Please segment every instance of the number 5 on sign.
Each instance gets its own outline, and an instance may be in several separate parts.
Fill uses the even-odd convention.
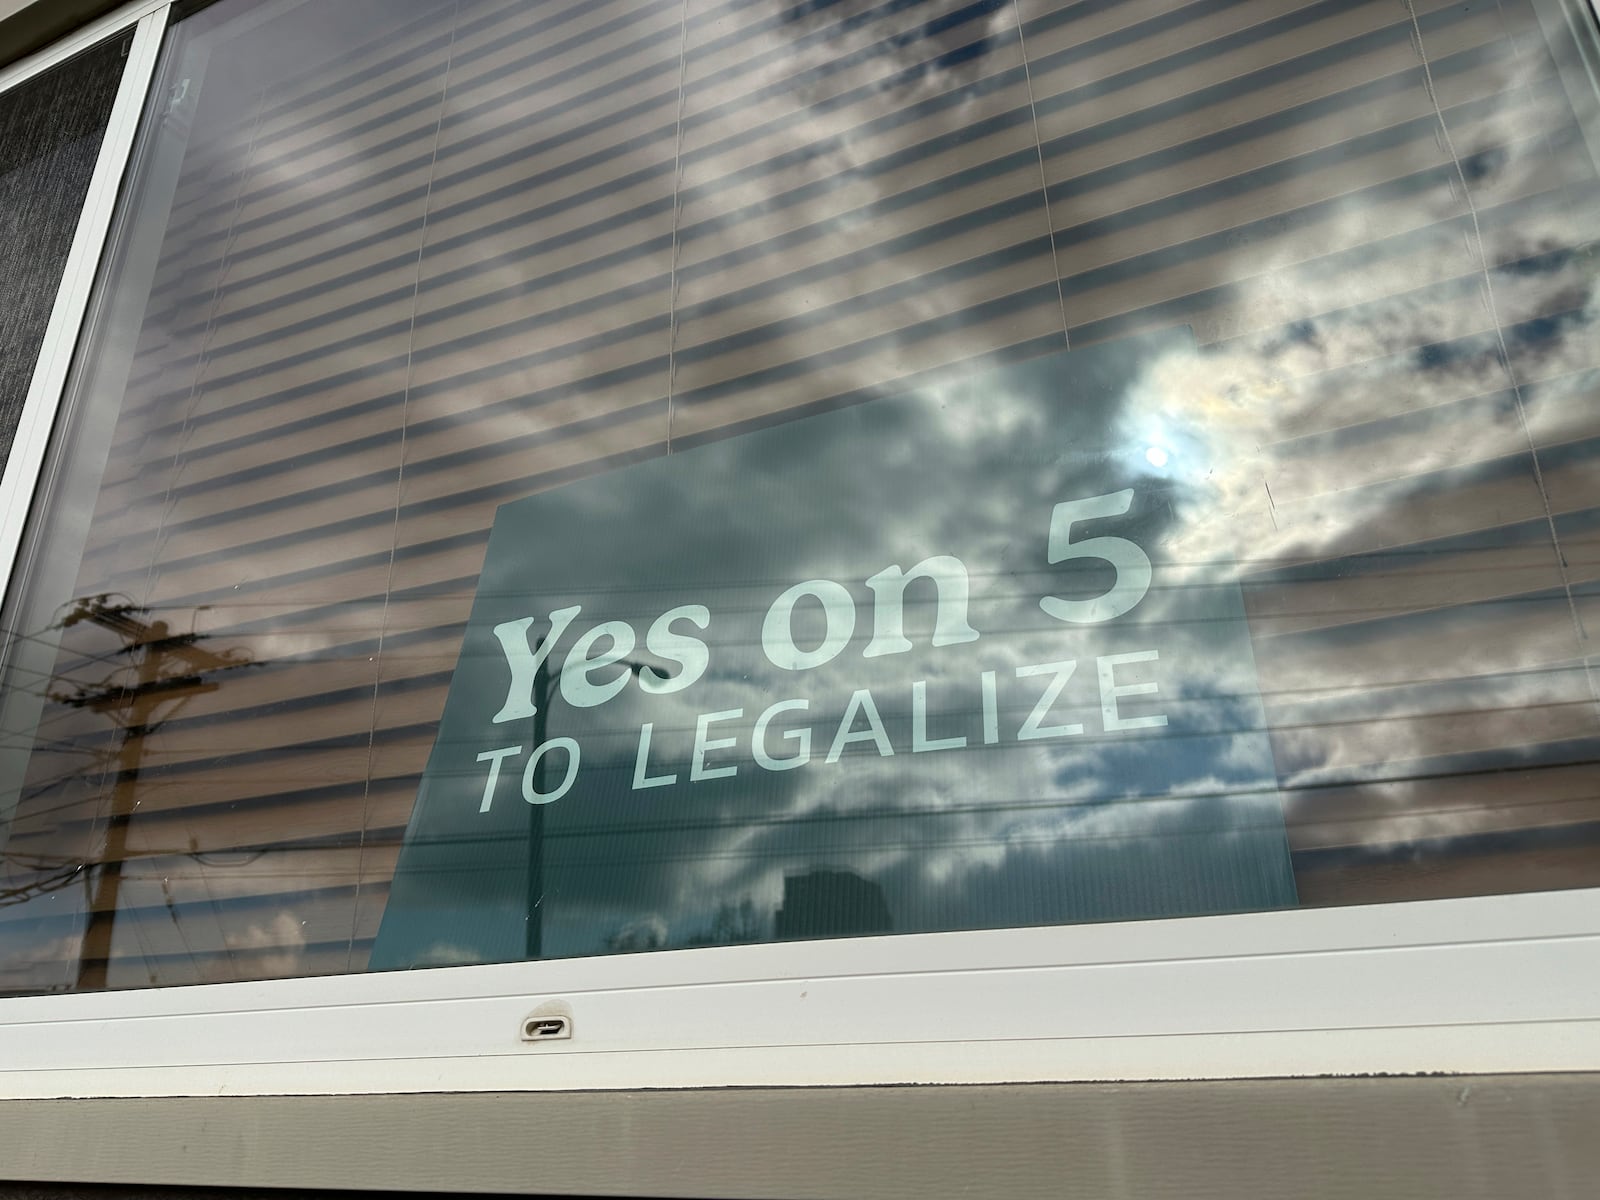
[[[1142,601],[1152,584],[1152,564],[1143,549],[1123,537],[1102,536],[1073,541],[1073,526],[1078,522],[1126,514],[1131,506],[1135,490],[1125,489],[1118,492],[1060,503],[1052,510],[1047,547],[1048,562],[1055,564],[1073,559],[1092,558],[1109,562],[1116,572],[1115,582],[1105,594],[1090,600],[1070,600],[1048,595],[1040,600],[1040,606],[1049,616],[1072,623],[1095,623],[1107,621],[1127,613]]]

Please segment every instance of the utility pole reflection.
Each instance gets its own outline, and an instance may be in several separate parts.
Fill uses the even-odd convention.
[[[52,692],[49,697],[58,703],[104,714],[119,726],[121,732],[114,763],[114,781],[105,839],[95,874],[80,954],[76,990],[94,990],[106,988],[116,912],[131,821],[137,801],[137,785],[147,737],[156,732],[173,713],[157,720],[158,709],[216,690],[220,684],[205,674],[252,665],[242,651],[212,652],[197,645],[203,635],[192,633],[173,634],[165,620],[146,620],[147,609],[104,594],[78,599],[58,629],[86,623],[108,630],[125,642],[121,652],[131,657],[134,668],[133,682],[108,682],[96,687],[79,687],[73,692]]]

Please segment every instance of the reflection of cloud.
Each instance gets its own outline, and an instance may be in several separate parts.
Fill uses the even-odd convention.
[[[566,478],[596,457],[657,453],[667,436],[664,395],[674,394],[680,448],[742,420],[916,381],[923,408],[836,481],[807,480],[781,442],[689,459],[676,485],[637,489],[638,528],[560,547],[561,570],[586,602],[643,624],[680,592],[742,622],[802,572],[845,579],[865,606],[860,556],[904,566],[959,545],[972,561],[975,607],[1011,637],[987,637],[973,654],[908,658],[902,676],[861,674],[858,647],[804,682],[818,758],[853,687],[879,692],[897,755],[763,776],[744,758],[736,784],[616,811],[551,810],[551,855],[572,865],[552,901],[595,929],[662,921],[661,937],[685,938],[733,894],[776,908],[788,867],[847,860],[930,924],[981,908],[1022,920],[1026,897],[1059,894],[1076,871],[1165,878],[1148,845],[1207,828],[1229,792],[1272,792],[1273,757],[1303,796],[1484,746],[1538,744],[1544,718],[1576,738],[1583,680],[1535,669],[1571,658],[1570,639],[1544,633],[1563,601],[1517,601],[1542,617],[1538,637],[1446,633],[1442,614],[1395,635],[1372,631],[1383,619],[1561,586],[1563,562],[1539,538],[1514,574],[1485,547],[1394,552],[1589,503],[1528,455],[1591,433],[1596,306],[1592,246],[1600,225],[1581,148],[1559,141],[1572,116],[1542,58],[1506,52],[1439,84],[1457,167],[1436,143],[1426,88],[1382,90],[1266,136],[1253,124],[1208,131],[1206,155],[1190,160],[1139,107],[1172,96],[1096,76],[1102,47],[1070,67],[1095,97],[1039,159],[1048,88],[1023,82],[1013,5],[921,5],[840,14],[837,6],[743,6],[730,43],[713,20],[690,27],[690,88],[677,95],[678,20],[647,50],[669,66],[625,85],[577,72],[498,104],[503,75],[474,67],[432,77],[448,112],[417,106],[418,144],[386,158],[357,135],[329,140],[312,159],[223,140],[173,234],[166,289],[150,309],[116,454],[146,457],[145,472],[108,490],[89,566],[145,602],[208,589],[221,595],[204,631],[251,625],[260,658],[290,663],[269,703],[318,698],[342,652],[366,661],[412,544],[480,529],[494,503]],[[1130,527],[1161,563],[1156,587],[1129,623],[1147,642],[1061,631],[1033,607],[1042,587],[1071,583],[1043,569],[1046,512],[1079,483],[1085,447],[1053,440],[1052,410],[923,373],[950,361],[1060,335],[1054,266],[1113,193],[1146,203],[1176,164],[1180,186],[1218,185],[1162,221],[1119,227],[1157,264],[1114,295],[1087,285],[1066,297],[1073,330],[1126,316],[1161,322],[1168,273],[1212,302],[1187,311],[1200,344],[1136,343],[1110,400],[1082,406],[1081,442],[1115,425],[1116,486],[1162,498]],[[906,682],[926,681],[939,736],[977,736],[975,673],[1160,646],[1162,709],[1191,748],[1168,776],[1094,733],[1100,709],[1083,665],[1058,720],[1086,724],[1084,738],[908,759]],[[786,693],[721,623],[723,657],[691,696],[609,709],[588,769],[631,770],[629,732],[655,719],[666,765],[683,773],[697,713],[743,708],[727,731],[747,746],[754,715]],[[219,240],[191,218],[230,206],[236,194],[272,194],[339,219],[297,247],[262,238],[295,229],[252,226],[208,276],[179,260]],[[736,493],[740,504],[699,510],[697,533],[731,560],[715,597],[659,554],[655,518]],[[1257,736],[1256,672],[1222,617],[1194,620],[1195,588],[1232,588],[1243,569],[1275,738]],[[1125,192],[1067,173],[1050,194],[1059,245],[1048,244],[1039,179],[1080,154],[1119,171]],[[273,347],[229,348],[260,332],[241,312],[275,291],[301,310]],[[1422,787],[1371,786],[1368,836],[1381,837]],[[251,353],[304,356],[308,392],[238,366]],[[427,208],[430,223],[382,263],[360,257]],[[470,552],[414,571],[429,585],[471,571]],[[1278,65],[1271,47],[1232,52],[1228,73]],[[1484,821],[1482,806],[1426,818],[1435,833]],[[443,642],[466,606],[414,618]],[[231,417],[258,410],[283,424],[269,442]],[[397,564],[347,581],[335,573],[361,554]],[[239,486],[263,509],[219,514],[217,497]],[[476,949],[431,929],[430,960]],[[1018,692],[1002,705],[1009,737],[1032,702]],[[943,494],[906,504],[908,468]],[[1126,254],[1114,236],[1082,251],[1092,263]],[[1057,911],[1093,912],[1101,898],[1057,895]],[[765,542],[797,547],[794,565],[759,558]],[[380,277],[409,297],[414,299],[368,305]],[[517,860],[483,876],[514,889]],[[439,364],[451,353],[474,361],[459,378]],[[510,189],[489,200],[473,169]],[[390,204],[427,179],[430,199]],[[461,54],[485,52],[469,20]],[[621,360],[641,371],[610,383]]]
[[[605,950],[612,953],[630,953],[661,949],[668,945],[669,929],[668,922],[657,913],[625,922],[619,930],[605,938],[603,945]]]
[[[303,922],[293,913],[282,909],[271,921],[263,924],[253,923],[232,940],[232,949],[245,951],[262,950],[268,951],[253,963],[254,971],[265,977],[288,976],[300,973],[300,960],[306,944]]]
[[[1573,372],[1593,367],[1600,294],[1591,254],[1573,252],[1600,234],[1591,206],[1518,207],[1517,198],[1538,194],[1553,183],[1547,132],[1572,121],[1546,62],[1532,53],[1499,58],[1477,78],[1478,96],[1443,111],[1459,165],[1441,158],[1427,187],[1410,192],[1403,214],[1379,220],[1383,205],[1370,188],[1355,190],[1326,209],[1314,228],[1318,258],[1304,237],[1281,237],[1230,253],[1226,266],[1236,285],[1231,307],[1257,325],[1195,355],[1172,354],[1150,368],[1147,386],[1134,389],[1124,428],[1157,442],[1171,425],[1193,432],[1187,461],[1175,454],[1174,468],[1204,479],[1213,499],[1178,535],[1186,562],[1230,561],[1242,546],[1254,560],[1312,557],[1391,542],[1411,494],[1431,487],[1439,471],[1519,455],[1593,431],[1589,404],[1577,402],[1593,385]],[[1410,169],[1426,174],[1429,165],[1420,153]],[[1381,492],[1362,485],[1395,484]]]
[[[482,957],[475,948],[443,941],[431,944],[417,955],[415,965],[419,967],[474,964],[482,961]]]
[[[1446,87],[1436,167],[1422,142],[1407,168],[1426,180],[1399,209],[1376,188],[1354,189],[1318,220],[1314,234],[1241,244],[1226,260],[1235,323],[1216,345],[1152,363],[1122,416],[1126,436],[1170,447],[1170,471],[1198,488],[1167,542],[1175,558],[1197,570],[1238,561],[1255,577],[1257,652],[1278,695],[1267,699],[1277,759],[1307,845],[1433,841],[1430,853],[1447,853],[1448,839],[1581,815],[1573,800],[1547,800],[1559,780],[1502,794],[1478,783],[1479,773],[1585,762],[1595,730],[1595,692],[1582,663],[1584,634],[1570,591],[1583,557],[1558,544],[1558,517],[1593,503],[1552,451],[1596,434],[1593,399],[1600,289],[1591,247],[1600,229],[1592,202],[1576,199],[1579,180],[1592,198],[1593,165],[1573,126],[1570,107],[1534,33],[1521,54],[1501,54],[1482,66],[1468,98],[1453,78]],[[1313,565],[1297,575],[1279,568],[1299,561]],[[1396,108],[1393,120],[1432,115]]]
[[[75,973],[75,965],[81,941],[81,932],[76,931],[52,937],[39,935],[24,923],[20,928],[0,928],[0,990],[15,994],[54,991],[64,988]]]
[[[659,611],[696,602],[709,608],[710,670],[683,692],[649,697],[631,686],[600,708],[573,709],[553,695],[543,728],[583,747],[577,784],[543,816],[544,944],[548,953],[583,953],[641,912],[669,914],[668,945],[694,934],[729,896],[747,895],[772,912],[789,874],[828,866],[879,886],[899,931],[1255,908],[1291,899],[1269,754],[1254,693],[1237,586],[1227,579],[1153,590],[1124,621],[1069,625],[1040,611],[1042,594],[1107,591],[1104,557],[1050,569],[1045,554],[1055,504],[1135,485],[1137,510],[1093,528],[1159,550],[1185,493],[1150,478],[1107,430],[1150,341],[1080,351],[952,380],[937,388],[722,441],[508,506],[500,513],[433,765],[384,921],[392,943],[404,945],[419,915],[468,888],[514,922],[515,870],[490,877],[476,847],[496,829],[519,839],[516,791],[507,791],[480,822],[478,753],[523,736],[493,725],[508,679],[492,624],[579,606],[583,621],[621,620],[642,631]],[[810,669],[786,672],[768,664],[762,643],[766,609],[794,580],[831,578],[854,599],[854,634],[837,657]],[[877,623],[867,576],[934,555],[952,555],[968,572],[974,640],[933,647],[935,583],[922,579],[905,593],[910,652],[866,657]],[[767,742],[780,755],[796,752],[785,731],[810,730],[811,761],[788,772],[761,771],[750,752],[757,715],[789,698],[809,705],[785,714]],[[713,760],[736,774],[693,781],[693,742],[702,713],[725,712],[715,736],[732,740]],[[632,788],[640,727],[653,726],[651,772],[677,782],[644,792]],[[821,641],[820,609],[795,617],[796,645]],[[839,736],[864,730],[863,688],[883,725],[883,740]],[[999,896],[1012,872],[1056,881]],[[917,754],[914,737],[967,745]],[[913,734],[915,695],[926,698],[925,729]],[[1109,722],[1163,717],[1128,734]],[[380,938],[379,962],[410,961]]]
[[[1166,704],[1184,707],[1191,731],[1251,728],[1250,672],[1220,673],[1203,629],[1184,627],[1185,587],[1226,584],[1239,569],[1373,551],[1475,527],[1468,505],[1405,529],[1418,505],[1472,486],[1471,470],[1528,454],[1530,429],[1541,445],[1584,433],[1587,408],[1558,401],[1569,380],[1524,386],[1589,362],[1595,295],[1589,266],[1555,251],[1587,236],[1583,217],[1547,212],[1509,221],[1493,211],[1500,200],[1532,190],[1547,167],[1534,133],[1549,124],[1549,82],[1516,60],[1482,87],[1505,101],[1447,110],[1464,166],[1442,168],[1400,205],[1357,189],[1322,207],[1315,227],[1258,243],[1241,240],[1225,261],[1239,323],[1228,338],[1199,350],[1173,347],[1146,357],[1116,401],[1117,439],[1149,488],[1165,490],[1168,520],[1143,527],[1164,557],[1160,586],[1140,615],[1160,630]],[[1263,739],[1218,736],[1181,783],[1170,778],[1141,812],[1106,804],[1105,780],[1128,779],[1128,769],[1106,745],[1060,743],[1033,757],[964,752],[942,761],[932,784],[919,779],[915,800],[940,816],[933,834],[908,815],[838,834],[849,813],[908,810],[902,709],[896,759],[851,763],[850,801],[842,801],[816,766],[758,785],[782,816],[722,833],[702,853],[657,847],[660,891],[646,877],[630,885],[664,903],[731,888],[771,896],[774,858],[826,860],[845,836],[858,868],[904,893],[970,895],[985,872],[1020,880],[1041,863],[1037,897],[1082,870],[1148,856],[1245,779],[1270,793],[1273,763]],[[784,488],[781,461],[748,462],[745,469],[773,479],[770,498],[720,522],[719,544],[744,545],[755,526],[785,545],[804,541],[806,522],[827,527],[841,546],[879,545],[902,566],[982,527],[997,548],[1018,532],[1019,513],[984,512],[985,478],[1036,464],[1049,425],[1024,404],[961,401],[934,382],[921,393],[958,434],[964,461],[928,457],[922,467],[963,497],[961,505],[906,504],[891,482],[907,456],[926,453],[913,438],[886,438],[880,473],[854,471],[842,506],[826,488]],[[1471,692],[1446,683],[1453,673],[1504,670],[1506,646],[1438,666],[1439,688],[1401,700],[1389,691],[1340,692],[1333,662],[1299,678],[1298,712],[1275,699],[1276,749],[1295,787],[1316,788],[1461,747],[1448,715],[1454,703],[1529,711],[1566,692],[1547,678]],[[756,672],[709,677],[697,708],[755,710],[779,694]],[[1002,604],[1001,586],[1026,588],[1012,558],[974,584],[975,603]],[[1568,314],[1539,329],[1537,342],[1513,330],[1503,349],[1494,323],[1550,310]],[[1025,636],[985,648],[1001,671],[1043,657]],[[960,686],[964,664],[951,657],[918,664],[933,693]],[[850,683],[842,666],[806,681],[809,695],[831,693],[833,714]],[[1489,712],[1477,728],[1501,745],[1537,735]],[[1049,816],[1003,814],[1008,798],[1048,796],[1063,807]],[[1266,647],[1276,683],[1306,654],[1283,640]],[[1416,597],[1411,583],[1371,617],[1452,600]],[[669,721],[653,709],[659,732],[687,736],[695,706]],[[1402,679],[1426,669],[1398,648],[1389,661]],[[1099,782],[1086,796],[1064,787],[1054,773]],[[1437,813],[1437,828],[1466,827],[1483,818]],[[664,513],[683,501],[659,496],[638,507]],[[816,574],[848,576],[843,560],[815,565]],[[577,574],[605,569],[578,550]],[[1133,876],[1171,879],[1149,860]],[[1061,850],[1098,843],[1092,861]],[[960,811],[970,797],[984,797],[989,810]],[[819,716],[812,736],[827,741],[828,719]],[[1316,622],[1302,622],[1304,638],[1320,636]],[[1392,121],[1428,115],[1396,108]]]

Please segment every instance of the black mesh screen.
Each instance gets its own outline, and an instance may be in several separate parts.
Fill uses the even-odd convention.
[[[0,468],[8,455],[119,82],[129,38],[126,34],[101,44],[0,96]]]

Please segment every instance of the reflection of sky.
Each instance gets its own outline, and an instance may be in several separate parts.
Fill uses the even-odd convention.
[[[1370,190],[1337,201],[1319,236],[1325,244],[1359,249],[1306,262],[1298,240],[1263,249],[1237,304],[1244,313],[1301,313],[1294,323],[1237,331],[1196,358],[1170,357],[1156,367],[1145,412],[1136,398],[1127,419],[1136,428],[1160,421],[1170,396],[1183,394],[1206,428],[1204,474],[1222,520],[1194,521],[1179,536],[1179,558],[1201,562],[1236,555],[1245,566],[1279,768],[1296,820],[1334,847],[1386,842],[1415,845],[1414,855],[1472,854],[1473,839],[1517,826],[1593,819],[1559,771],[1587,770],[1595,754],[1595,689],[1587,663],[1595,565],[1591,527],[1597,351],[1593,131],[1583,140],[1558,77],[1537,38],[1495,55],[1478,99],[1451,82],[1465,56],[1435,49],[1448,38],[1418,27],[1438,85],[1438,165],[1390,230],[1376,226]],[[1550,772],[1542,785],[1508,773],[1536,767]]]
[[[1541,512],[1553,502],[1531,443],[1541,449],[1585,434],[1593,358],[1594,264],[1562,248],[1592,236],[1570,205],[1518,201],[1546,178],[1552,121],[1570,121],[1548,63],[1529,53],[1488,66],[1495,101],[1448,102],[1461,57],[1440,56],[1447,153],[1420,173],[1393,221],[1379,215],[1397,205],[1377,187],[1321,203],[1311,226],[1240,222],[1219,265],[1223,320],[1204,320],[1205,349],[1149,355],[1119,398],[1115,422],[1123,470],[1178,499],[1160,536],[1162,571],[1141,620],[1162,622],[1162,591],[1232,577],[1240,564],[1260,605],[1267,660],[1275,750],[1288,777],[1314,801],[1331,782],[1479,773],[1487,763],[1539,763],[1540,751],[1486,749],[1542,741],[1539,722],[1563,717],[1567,761],[1592,737],[1592,692],[1575,656],[1560,558],[1537,545]],[[826,820],[729,832],[728,862],[654,843],[665,881],[639,879],[633,902],[595,919],[621,925],[646,910],[684,937],[715,900],[753,893],[774,908],[780,870],[751,864],[789,848],[794,862],[851,863],[886,886],[900,911],[949,914],[932,896],[1046,896],[1064,875],[1050,851],[1091,835],[1101,793],[1071,789],[1072,761],[1099,760],[1095,780],[1127,776],[1112,747],[1050,744],[1025,767],[992,763],[1005,753],[963,750],[928,768],[929,807],[949,812],[970,796],[1055,795],[1075,801],[1055,822],[1031,814],[942,817],[951,848],[912,854],[882,829],[845,848]],[[994,563],[1012,526],[969,502],[946,518],[867,489],[858,506],[841,512],[819,488],[798,486],[764,506],[746,505],[717,539],[733,546],[758,536],[737,523],[740,516],[786,545],[805,533],[767,515],[783,503],[801,520],[824,520],[843,548],[870,538],[935,554],[954,526],[981,542],[986,520]],[[1036,461],[1039,428],[1023,405],[939,408],[976,460],[1003,457],[1008,436],[1029,447],[1007,466]],[[1490,534],[1484,547],[1451,542],[1496,521],[1474,498],[1505,492],[1507,477],[1531,492],[1532,562],[1484,587],[1520,533]],[[707,696],[672,723],[655,700],[618,723],[654,719],[658,749],[668,729],[688,730],[694,711],[743,707],[748,718],[775,694],[741,678],[711,677],[693,691]],[[1451,810],[1423,786],[1398,783],[1389,792],[1395,809],[1420,812],[1394,829],[1405,838],[1485,827],[1482,803]],[[928,660],[929,694],[960,685],[988,652],[1012,667],[1034,653],[1018,619],[1016,637]],[[1162,689],[1225,727],[1243,718],[1215,700],[1219,681],[1173,656]],[[795,129],[796,139],[826,150],[856,189],[870,189],[870,160],[852,161],[849,122],[829,130],[822,116]],[[758,782],[785,792],[782,811],[837,817],[819,766]],[[1359,124],[1439,120],[1407,95],[1352,112],[1352,180],[1365,168]],[[906,805],[902,757],[859,766],[869,804]],[[781,291],[766,300],[801,338],[817,298],[807,293],[785,317]],[[1424,13],[1415,31],[1424,42],[1455,36],[1439,14]],[[1092,295],[1067,292],[1069,325],[1092,317]],[[832,713],[856,678],[836,663],[817,679],[837,674]],[[1296,613],[1307,588],[1323,593],[1322,612]],[[1200,772],[1148,786],[1204,789]],[[1053,208],[1057,228],[1071,225],[1075,196]],[[1302,579],[1264,570],[1282,562],[1308,564]],[[1198,203],[1188,236],[1200,237],[1209,218]],[[975,581],[974,605],[999,602],[994,593]],[[1417,608],[1432,614],[1392,629],[1399,614]],[[947,462],[927,463],[928,474],[959,479]],[[832,727],[819,715],[813,737],[825,743]],[[1522,635],[1517,614],[1532,616],[1540,628]],[[765,478],[782,477],[782,462],[761,463]],[[593,949],[587,925],[570,949]],[[806,202],[785,223],[804,227]],[[1223,756],[1214,745],[1187,764]],[[668,512],[666,496],[640,508]]]
[[[509,678],[489,626],[565,608],[584,610],[554,652],[561,656],[590,621],[624,620],[642,633],[658,613],[683,604],[706,604],[711,664],[705,678],[668,697],[631,689],[597,709],[551,703],[545,731],[576,740],[584,756],[572,790],[544,810],[542,930],[547,954],[593,953],[615,931],[654,917],[677,943],[709,926],[717,906],[752,896],[766,912],[778,908],[785,874],[844,868],[880,886],[898,932],[1244,909],[1293,902],[1284,841],[1237,586],[1222,572],[1170,584],[1162,565],[1165,539],[1195,495],[1150,472],[1143,444],[1126,446],[1112,432],[1125,381],[1173,340],[1122,343],[950,381],[930,390],[719,442],[507,506],[497,520],[467,648],[380,936],[377,960],[428,940],[426,912],[441,903],[495,955],[521,932],[522,869],[475,842],[493,830],[514,847],[529,818],[510,770],[489,817],[477,812],[485,775],[476,755],[532,736],[526,722],[493,726]],[[1044,549],[1055,503],[1134,488],[1135,510],[1083,528],[1132,540],[1155,556],[1157,586],[1133,612],[1103,625],[1064,624],[1039,610],[1042,595],[1099,595],[1112,581],[1104,560],[1048,569]],[[910,653],[864,658],[874,621],[866,576],[940,554],[957,556],[968,570],[975,641],[933,648],[929,581],[908,591]],[[854,639],[830,662],[807,671],[781,672],[761,652],[765,608],[794,581],[830,578],[851,589],[858,613]],[[754,721],[768,705],[794,697],[811,702],[776,728],[811,727],[812,762],[772,774],[750,761]],[[1160,660],[1121,665],[1116,684],[1158,683],[1161,691],[1120,700],[1121,717],[1165,715],[1164,728],[1106,729],[1098,658],[1151,650]],[[715,760],[741,764],[733,778],[689,781],[697,714],[736,710],[713,734],[737,740]],[[1075,661],[1045,726],[1082,727],[1082,733],[1020,742],[1017,737],[1050,679],[1019,668]],[[892,757],[872,738],[841,744],[839,762],[826,762],[854,693],[869,688]],[[966,737],[966,748],[913,754],[912,683],[926,684],[929,739]],[[677,772],[678,785],[633,791],[639,728],[653,723],[651,773]],[[999,742],[984,745],[980,676],[996,672]],[[796,644],[811,647],[825,634],[815,607],[796,614]],[[472,901],[505,914],[503,924],[463,918]],[[790,753],[794,743],[768,738],[774,754]]]
[[[1591,149],[1572,120],[1573,84],[1555,70],[1532,12],[1482,4],[1417,6],[1378,21],[1321,6],[1234,26],[1228,11],[1182,5],[1146,18],[1118,6],[1064,6],[1028,19],[1025,89],[1014,7],[896,5],[839,15],[834,6],[744,7],[733,29],[708,5],[690,4],[682,157],[662,152],[674,139],[675,48],[655,83],[595,92],[580,71],[547,87],[559,103],[516,111],[514,123],[471,50],[489,6],[463,4],[455,66],[445,69],[448,37],[425,60],[439,94],[451,97],[436,169],[419,149],[414,180],[437,179],[432,212],[457,223],[426,235],[416,363],[437,357],[450,273],[435,258],[495,280],[505,291],[454,318],[533,348],[515,369],[463,380],[433,378],[370,418],[350,422],[317,392],[267,396],[294,428],[274,446],[255,526],[235,538],[215,499],[237,484],[224,454],[245,454],[250,435],[217,448],[206,406],[227,388],[190,388],[206,338],[238,337],[249,321],[164,306],[189,276],[175,254],[142,341],[151,359],[137,375],[113,462],[123,483],[141,465],[172,491],[112,490],[97,520],[96,583],[142,600],[224,605],[200,619],[234,645],[233,630],[272,635],[258,656],[317,715],[338,701],[324,668],[346,656],[389,652],[406,637],[445,642],[469,601],[468,564],[434,570],[414,545],[486,524],[492,506],[573,477],[572,462],[661,452],[670,390],[677,437],[692,446],[724,422],[856,391],[900,391],[894,380],[1002,345],[1058,345],[1062,301],[1073,345],[1189,323],[1199,349],[1154,354],[1126,381],[1115,425],[1127,475],[1181,498],[1160,526],[1158,590],[1242,576],[1279,775],[1292,817],[1336,849],[1427,836],[1428,852],[1527,819],[1575,821],[1594,788],[1516,787],[1494,771],[1580,772],[1594,736],[1587,633],[1599,558],[1591,513],[1599,234]],[[521,318],[517,295],[609,313],[579,270],[503,220],[476,221],[471,174],[461,167],[480,141],[510,157],[567,134],[617,159],[573,172],[559,150],[527,202],[577,197],[549,218],[547,241],[602,246],[629,265],[615,295],[649,285],[663,302],[627,330],[656,358],[621,364],[609,332],[564,338]],[[348,180],[389,168],[375,144],[338,145],[339,173],[239,144],[214,161],[202,211],[229,205],[247,163],[252,186],[289,189],[339,215],[294,268],[317,278],[343,245],[371,245],[404,222]],[[926,835],[953,847],[926,874],[998,888],[1065,831],[1046,816],[959,814]],[[1096,816],[1049,744],[930,756],[931,804],[950,812],[994,774],[1018,791],[1076,800],[1074,837]],[[292,332],[341,389],[407,358],[401,340],[333,336],[364,293],[353,264]],[[687,872],[671,892],[656,870],[630,910],[674,916],[673,936],[690,936],[725,897],[779,903],[782,875],[729,860]],[[770,852],[787,837],[808,862],[851,864],[883,881],[901,907],[937,892],[915,879],[914,858],[884,833],[868,856],[796,827],[755,827],[728,852]],[[971,709],[970,668],[1027,662],[1039,630],[928,659],[932,703]],[[895,515],[832,511],[842,544],[940,548],[945,530],[876,493],[864,501]],[[460,607],[436,627],[393,629],[379,642],[385,587],[456,588]],[[1025,410],[947,405],[938,412],[983,454],[1038,431]],[[332,545],[400,566],[332,617],[336,570],[322,570],[307,547]],[[1220,690],[1162,649],[1166,711],[1225,726],[1245,718],[1200,698]],[[768,696],[728,667],[693,689],[718,699],[655,718],[663,746],[697,711],[744,706],[748,715]],[[777,815],[825,811],[814,767],[766,780]],[[911,803],[895,793],[901,758],[857,767],[872,803]],[[952,511],[946,524],[996,530],[976,554],[1005,564],[1008,523]],[[270,254],[245,239],[225,266],[231,287],[254,280]],[[585,124],[611,98],[645,106],[610,128]],[[814,491],[767,498],[798,513],[830,508]],[[855,675],[818,672],[836,711]],[[618,58],[619,79],[648,57],[649,36]],[[272,604],[239,606],[238,582],[272,591]],[[975,574],[976,603],[1001,605],[998,584]],[[235,745],[236,772],[258,771],[266,755]],[[1161,590],[1134,617],[1166,620]],[[263,72],[230,77],[253,100]],[[718,537],[755,536],[736,519]]]

